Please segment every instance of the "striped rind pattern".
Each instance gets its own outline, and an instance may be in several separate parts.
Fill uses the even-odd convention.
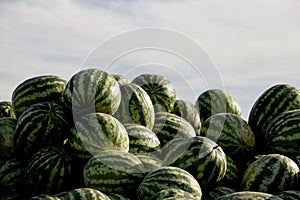
[[[1,101],[0,104],[0,118],[7,117],[16,118],[16,117],[13,107],[12,108],[12,103],[9,101]]]
[[[91,158],[86,164],[83,171],[84,180],[85,186],[97,189],[105,193],[116,193],[127,196],[128,195],[132,195],[140,182],[141,182],[144,176],[145,169],[141,161],[137,157],[132,154],[125,152],[108,150],[100,153]]]
[[[210,117],[203,123],[201,131],[201,136],[204,136],[214,141],[221,146],[225,153],[238,162],[241,159],[247,158],[254,155],[255,136],[251,128],[245,120],[241,117],[234,114],[228,113],[220,113],[214,115]]]
[[[198,109],[199,109],[202,122],[203,122],[209,117],[215,114],[220,113],[230,113],[235,114],[239,116],[241,116],[242,112],[241,106],[238,102],[231,94],[224,90],[220,89],[210,89],[205,91],[199,95],[195,104]]]
[[[217,186],[219,187],[215,187],[209,190],[210,191],[206,194],[205,195],[206,198],[203,199],[207,200],[218,199],[219,197],[237,192],[235,189],[230,188],[222,186]]]
[[[119,84],[120,85],[126,84],[130,84],[131,82],[128,78],[120,74],[111,74],[116,80]]]
[[[23,164],[20,160],[15,158],[10,158],[12,159],[2,160],[0,163],[0,192],[1,196],[3,196],[12,194],[16,194],[20,192],[19,190],[21,185],[22,185],[22,181],[24,170]]]
[[[236,192],[219,197],[217,200],[283,200],[281,198],[271,194],[262,192],[250,191],[239,191],[237,192]]]
[[[32,196],[42,194],[55,194],[70,189],[72,186],[72,178],[71,159],[62,149],[55,147],[48,147],[40,150],[32,156],[27,165],[25,169],[24,178],[24,195],[30,195]]]
[[[129,152],[134,153],[145,153],[159,150],[160,148],[160,141],[159,139],[153,131],[141,125],[133,124],[124,124],[124,126],[128,134],[129,138]]]
[[[34,104],[44,102],[51,102],[56,103],[60,105],[64,105],[63,92],[64,92],[67,81],[60,77],[52,75],[43,75],[28,79],[18,85],[15,89],[12,94],[11,100],[14,111],[17,118],[25,111]]]
[[[269,88],[262,93],[255,102],[252,107],[249,114],[248,122],[252,129],[255,135],[256,139],[256,143],[257,149],[260,153],[264,153],[265,151],[264,147],[265,141],[264,137],[266,129],[269,123],[278,115],[284,112],[296,109],[300,109],[300,90],[292,85],[284,84],[278,84]]]
[[[49,146],[54,146],[61,147],[64,141],[67,137],[69,132],[70,126],[70,120],[63,107],[57,104],[48,102],[44,102],[33,105],[22,114],[18,119],[18,120],[15,132],[15,152],[17,156],[25,160],[29,158],[40,149]]]
[[[278,154],[266,154],[268,155],[263,155],[258,158],[248,166],[243,175],[241,183],[241,190],[249,190],[253,191],[264,192],[273,194],[279,191],[289,190],[294,188],[298,181],[299,168],[295,162],[291,159],[285,156]]]
[[[174,106],[176,99],[176,92],[174,87],[170,80],[166,77],[161,75],[155,74],[142,74],[132,79],[132,83],[136,84],[142,87],[148,94],[152,101],[154,108],[156,112],[161,111],[171,112]]]
[[[150,172],[146,175],[141,183],[137,189],[136,194],[137,192],[138,199],[145,200],[149,199],[158,192],[164,189],[171,189],[169,188],[179,189],[191,193],[196,199],[200,200],[202,196],[202,192],[199,184],[195,178],[188,172],[182,169],[176,167],[168,166],[163,167],[159,168]]]
[[[300,191],[298,190],[285,190],[287,191],[282,191],[276,194],[276,196],[277,196],[285,200],[299,200],[300,198]]]
[[[194,176],[200,184],[201,186],[206,187],[215,183],[223,179],[226,173],[227,167],[226,155],[225,154],[221,147],[214,142],[207,138],[201,136],[197,136],[192,138],[186,139],[185,138],[186,142],[182,142],[181,145],[176,145],[177,149],[174,149],[168,153],[165,157],[164,164],[178,167],[186,170]],[[186,148],[187,144],[189,146]]]
[[[188,101],[184,100],[176,100],[174,107],[171,113],[175,114],[183,118],[190,123],[193,127],[196,133],[196,135],[200,135],[201,127],[202,126],[201,122],[200,113],[197,107]]]
[[[72,190],[67,193],[62,199],[63,200],[83,200],[87,199],[94,200],[110,200],[110,199],[107,195],[96,189],[90,188],[78,188],[73,190]]]
[[[191,199],[191,200],[195,199],[195,200],[197,199],[194,195],[189,192],[185,191],[181,189],[175,188],[168,188],[170,189],[165,189],[160,191],[151,197],[150,200],[157,200],[173,198],[177,199],[180,198]]]
[[[239,169],[233,160],[227,155],[226,156],[227,167],[225,175],[223,178],[223,179],[216,183],[217,186],[222,186],[229,187],[234,189],[238,189],[239,188],[239,184],[240,180],[239,179],[240,173]]]
[[[161,167],[163,166],[163,161],[153,154],[134,154],[142,163],[144,165],[145,171],[146,173]]]
[[[118,150],[128,152],[129,148],[129,138],[127,132],[125,128],[117,119],[112,116],[108,114],[102,113],[92,113],[85,115],[75,122],[75,129],[72,130],[72,135],[67,143],[68,149],[70,149],[71,154],[75,155],[75,157],[84,158],[89,158],[93,155],[105,150]]]
[[[135,84],[122,84],[124,85],[120,85],[121,97],[121,101],[117,111],[114,113],[114,117],[115,117],[122,123],[134,123],[145,126],[146,127],[150,129],[152,129],[154,125],[154,116],[155,118],[154,108],[151,100],[148,94],[139,86]]]
[[[73,114],[74,119],[76,120],[82,116],[90,113],[99,112],[109,114],[115,113],[119,106],[121,99],[121,94],[118,82],[111,75],[104,71],[96,69],[91,68],[89,69],[84,69],[80,71],[73,75],[67,83],[66,88],[64,92],[64,100],[67,108],[71,110]]]
[[[268,153],[275,153],[282,154],[293,157],[300,155],[300,109],[284,112],[275,117],[268,125],[266,129],[265,137],[266,143],[266,148]]]
[[[10,117],[2,117],[4,118],[0,118],[0,152],[1,152],[0,156],[0,160],[3,158],[9,158],[13,155],[14,151],[14,139],[15,131],[17,124],[17,119]]]
[[[61,198],[50,195],[44,194],[40,194],[42,195],[35,196],[28,199],[29,200],[61,200]]]
[[[188,138],[190,138],[196,136],[195,130],[194,129],[191,124],[181,117],[177,116],[177,115],[166,112],[157,112],[155,115],[155,121],[154,126],[152,130],[156,134],[160,141],[162,147],[166,144],[171,140],[177,137]]]

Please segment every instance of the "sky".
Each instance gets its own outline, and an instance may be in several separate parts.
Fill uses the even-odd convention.
[[[35,76],[49,74],[61,76],[67,80],[79,70],[89,67],[95,67],[109,72],[122,74],[131,79],[142,73],[158,73],[167,76],[175,86],[178,98],[195,103],[197,96],[208,89],[217,88],[224,89],[229,93],[240,103],[243,112],[242,117],[247,119],[252,106],[257,98],[267,89],[276,84],[287,83],[300,88],[300,11],[300,0],[231,0],[226,1],[208,0],[168,0],[164,1],[152,0],[147,1],[89,0],[0,0],[0,83],[1,87],[0,101],[11,100],[11,94],[16,87],[25,80]]]

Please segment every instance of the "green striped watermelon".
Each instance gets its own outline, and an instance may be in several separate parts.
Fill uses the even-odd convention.
[[[217,199],[222,196],[234,193],[234,192],[238,192],[234,189],[222,186],[218,186],[218,187],[211,188],[209,191],[203,194],[203,200],[213,200]]]
[[[63,107],[62,107],[57,104],[48,102],[34,104],[19,117],[18,120],[15,132],[15,152],[17,156],[26,161],[29,158],[35,153],[42,148],[49,146],[54,146],[61,147],[64,141],[69,135],[70,124],[69,116]]]
[[[168,199],[172,198],[177,199],[183,198],[184,199],[196,200],[197,199],[194,195],[189,192],[185,191],[181,189],[175,188],[168,188],[170,189],[165,189],[161,190],[151,197],[150,200],[155,200]]]
[[[60,200],[62,199],[51,195],[43,194],[29,198],[27,199],[30,200]]]
[[[230,94],[226,91],[221,89],[208,89],[199,95],[195,104],[198,109],[199,109],[202,122],[203,122],[209,117],[215,114],[220,113],[230,113],[235,114],[239,116],[242,114],[241,107],[237,100]]]
[[[4,118],[0,118],[0,150],[1,154],[0,155],[0,159],[13,157],[12,156],[14,152],[14,139],[15,131],[17,124],[17,119],[9,117],[2,117]]]
[[[154,126],[152,130],[156,134],[160,141],[162,147],[168,143],[171,140],[177,137],[188,138],[196,136],[196,134],[193,127],[186,120],[181,117],[177,116],[177,115],[166,112],[157,112],[155,115],[155,121]]]
[[[151,130],[141,125],[133,124],[129,123],[131,124],[124,124],[124,126],[128,134],[129,138],[129,152],[134,153],[144,153],[156,151],[160,149],[160,142],[158,138],[155,133]]]
[[[296,109],[300,109],[300,90],[292,85],[286,84],[278,84],[269,88],[262,93],[257,99],[252,107],[248,118],[248,122],[252,129],[255,135],[256,141],[256,150],[258,154],[266,153],[265,144],[266,143],[265,139],[265,135],[266,129],[269,123],[278,115],[284,112]]]
[[[201,200],[202,194],[201,188],[199,184],[195,178],[191,174],[185,170],[181,169],[177,167],[168,166],[164,166],[150,172],[146,175],[141,183],[138,187],[136,191],[139,200],[146,200],[150,199],[154,195],[155,195],[162,190],[167,189],[180,189],[184,191],[192,194],[196,199]]]
[[[142,74],[132,79],[132,83],[136,84],[142,87],[148,94],[152,101],[154,108],[156,112],[160,111],[171,112],[173,109],[174,105],[176,101],[176,92],[174,87],[170,80],[165,76],[160,75],[156,74]]]
[[[207,187],[223,179],[226,173],[227,166],[226,157],[224,152],[221,147],[211,140],[207,138],[200,136],[196,136],[188,139],[183,139],[181,143],[176,142],[177,144],[173,146],[176,147],[167,152],[164,161],[164,165],[169,165],[181,168],[186,170],[194,176],[202,187]]]
[[[82,116],[90,113],[99,112],[109,114],[115,113],[119,106],[121,99],[121,94],[119,86],[117,81],[111,75],[104,71],[96,69],[83,69],[72,76],[67,83],[64,93],[64,98],[66,106],[73,112],[74,121]]]
[[[24,195],[29,197],[43,194],[54,195],[54,194],[68,190],[72,188],[73,181],[72,178],[71,159],[62,149],[55,147],[48,147],[40,150],[31,157],[25,170],[24,177],[23,181]]]
[[[112,116],[108,114],[102,113],[91,113],[82,117],[75,122],[75,129],[72,129],[72,135],[66,143],[66,147],[71,156],[84,159],[88,159],[102,151],[107,150],[118,150],[128,152],[129,148],[129,137],[127,132],[125,128],[117,119]]]
[[[287,191],[282,191],[277,193],[276,196],[277,196],[285,200],[299,200],[300,198],[300,191],[298,190],[285,190]]]
[[[67,82],[66,80],[60,77],[53,75],[43,75],[41,76],[37,76],[26,80],[18,85],[15,89],[12,94],[11,100],[14,111],[17,118],[21,116],[20,115],[34,104],[45,102],[52,102],[60,105],[64,105],[63,93],[65,89],[65,86]]]
[[[130,84],[131,82],[128,78],[120,74],[111,74],[117,81],[119,84],[120,85],[126,84]]]
[[[122,84],[124,85],[120,85],[121,97],[121,102],[119,106],[117,111],[115,112],[113,116],[118,119],[121,123],[134,123],[142,125],[150,129],[152,129],[154,125],[154,116],[155,118],[154,108],[151,100],[148,94],[139,86],[135,84]]]
[[[21,161],[18,159],[14,157],[14,158],[5,159],[1,161],[0,162],[0,196],[11,195],[20,194],[20,193],[22,186],[22,180],[24,171],[24,167]]]
[[[252,191],[239,191],[237,192],[236,192],[219,197],[217,200],[284,200],[274,195],[262,192]]]
[[[293,157],[300,155],[300,109],[284,112],[275,117],[267,126],[265,135],[266,147],[268,153],[275,153],[282,154]]]
[[[214,115],[210,117],[203,123],[201,131],[201,135],[206,137],[214,141],[221,146],[225,153],[231,157],[234,161],[239,162],[245,163],[249,157],[253,156],[254,152],[255,138],[254,134],[251,128],[245,120],[241,117],[234,114],[228,113],[220,113]]]
[[[248,190],[268,193],[273,194],[277,193],[278,191],[282,191],[292,189],[298,184],[298,178],[299,168],[295,162],[291,159],[285,156],[278,154],[268,154],[266,155],[262,155],[258,157],[255,161],[251,163],[245,171],[242,178],[241,187],[242,190]]]
[[[185,100],[176,100],[172,113],[179,116],[183,118],[190,123],[193,127],[196,133],[196,135],[200,135],[201,127],[202,124],[201,123],[200,113],[197,107],[191,103]]]
[[[61,199],[64,200],[111,200],[107,195],[96,189],[90,188],[77,188],[75,189],[70,191]]]
[[[240,185],[239,186],[240,180],[240,170],[244,169],[240,167],[240,165],[246,165],[243,163],[239,163],[239,168],[237,166],[235,162],[226,154],[226,158],[227,166],[226,172],[224,178],[220,181],[216,183],[217,186],[228,187],[232,188],[233,189],[239,189]]]
[[[115,193],[123,195],[126,197],[134,198],[135,190],[139,184],[142,180],[144,176],[145,169],[142,163],[137,157],[132,154],[125,152],[120,151],[106,150],[108,151],[103,151],[91,158],[86,164],[83,171],[84,180],[86,187],[90,187],[99,190],[104,193]]]
[[[135,155],[142,163],[144,166],[146,174],[147,173],[158,168],[163,166],[163,161],[153,154],[135,154]]]
[[[12,103],[8,101],[3,101],[1,102],[0,103],[0,118],[5,117],[17,118],[16,117],[14,110],[12,106]]]

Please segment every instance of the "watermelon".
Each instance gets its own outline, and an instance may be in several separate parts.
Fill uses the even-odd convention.
[[[71,164],[71,159],[62,149],[55,147],[48,147],[40,150],[31,157],[25,169],[24,177],[23,179],[24,195],[29,197],[32,196],[37,196],[43,194],[53,195],[60,192],[71,189],[73,184]]]
[[[115,112],[113,116],[118,119],[121,123],[134,123],[145,126],[146,127],[150,129],[152,129],[154,125],[154,116],[155,118],[154,108],[151,100],[148,94],[139,86],[135,84],[122,84],[124,85],[120,85],[121,97],[121,102],[119,106],[117,111]]]
[[[135,155],[142,163],[144,166],[146,174],[147,173],[158,168],[163,166],[163,161],[153,154],[135,154]]]
[[[185,191],[181,189],[175,188],[168,188],[170,189],[165,189],[161,190],[151,197],[150,200],[155,200],[168,199],[172,198],[176,199],[183,198],[193,200],[193,199],[195,200],[197,199],[194,195],[189,192]]]
[[[234,161],[239,162],[245,163],[249,157],[253,156],[254,152],[255,138],[254,134],[251,128],[245,120],[241,117],[234,114],[228,113],[220,113],[214,115],[210,117],[203,123],[201,131],[201,136],[204,136],[212,140],[221,146],[225,153],[231,157]]]
[[[238,192],[234,189],[222,186],[218,186],[220,187],[216,187],[212,188],[207,192],[203,194],[203,200],[213,200],[217,199],[222,196],[234,193],[234,192]]]
[[[266,149],[268,153],[276,153],[286,155],[290,157],[295,157],[300,155],[300,109],[284,112],[275,117],[268,125],[266,129],[265,139],[266,143]]]
[[[226,154],[226,158],[227,166],[225,176],[224,175],[223,179],[216,183],[217,186],[225,187],[229,187],[233,189],[239,189],[240,177],[240,172],[243,168],[240,167],[240,165],[246,165],[243,163],[239,163],[239,169],[237,166],[235,162]]]
[[[120,104],[121,98],[121,94],[118,82],[111,75],[104,71],[96,69],[91,68],[81,70],[73,75],[67,83],[63,94],[66,107],[73,112],[73,116],[75,121],[84,115],[91,113],[99,112],[109,114],[114,114],[118,108]]]
[[[285,190],[287,191],[282,191],[277,193],[276,196],[277,196],[285,200],[299,200],[300,198],[300,191],[298,190]]]
[[[196,199],[201,200],[202,194],[201,188],[199,184],[195,178],[191,174],[185,170],[181,169],[177,167],[168,166],[164,166],[150,172],[145,176],[141,183],[138,187],[136,191],[139,200],[146,200],[150,199],[154,195],[155,195],[162,190],[167,189],[179,189],[192,194]]]
[[[12,94],[11,100],[14,112],[17,118],[19,118],[23,112],[30,108],[34,104],[45,102],[50,102],[55,103],[62,106],[64,103],[63,92],[64,92],[67,81],[59,76],[51,75],[40,75],[42,76],[37,76],[27,79],[18,85],[14,90]]]
[[[120,151],[106,150],[108,151],[103,151],[91,158],[86,164],[83,171],[84,181],[86,187],[97,189],[104,193],[115,193],[120,194],[126,197],[134,198],[135,190],[142,180],[144,176],[145,169],[141,161],[137,157],[132,154],[125,152]]]
[[[259,156],[255,161],[250,164],[243,174],[241,185],[241,190],[246,190],[262,192],[274,194],[280,191],[289,190],[294,188],[298,183],[298,178],[299,168],[295,162],[291,159],[285,156],[278,154],[267,154]]]
[[[20,193],[22,185],[22,180],[24,171],[24,167],[21,161],[14,157],[13,158],[5,159],[0,162],[0,192],[1,196],[10,195],[15,195]]]
[[[90,113],[82,117],[75,122],[75,128],[71,130],[72,135],[66,143],[66,148],[70,154],[75,157],[84,159],[88,159],[102,151],[107,150],[118,150],[128,152],[129,148],[129,137],[127,132],[125,128],[117,119],[112,116],[108,114],[102,113]]]
[[[256,142],[256,147],[255,147],[257,154],[263,154],[267,153],[265,145],[266,141],[265,139],[266,129],[269,123],[278,115],[284,112],[296,109],[300,109],[300,90],[292,85],[286,84],[276,84],[263,92],[257,99],[252,107],[248,118],[248,122],[252,129],[255,135]]]
[[[77,188],[75,189],[70,191],[61,199],[66,200],[82,200],[86,199],[97,200],[111,200],[107,195],[96,189],[90,188]]]
[[[119,84],[120,85],[126,84],[130,84],[131,82],[129,79],[122,75],[118,74],[111,74],[117,81]]]
[[[60,200],[62,199],[51,195],[43,194],[29,198],[27,199],[30,200]]]
[[[17,118],[16,117],[14,110],[12,106],[12,103],[9,101],[1,101],[0,104],[0,118],[5,117]]]
[[[195,131],[196,135],[200,135],[201,127],[202,126],[201,122],[200,113],[197,107],[188,101],[184,100],[176,100],[174,107],[171,113],[172,113],[179,116],[180,117],[184,118],[187,121],[192,125]]]
[[[124,124],[124,126],[128,134],[129,138],[129,152],[134,153],[144,153],[156,151],[160,149],[160,142],[158,138],[155,133],[151,130],[141,125],[133,124]]]
[[[176,92],[174,87],[170,80],[165,76],[160,75],[156,74],[142,74],[132,79],[132,83],[136,84],[142,87],[148,94],[152,101],[154,108],[156,112],[162,111],[167,112],[171,112],[173,109],[174,105],[176,101]]]
[[[17,156],[25,161],[31,157],[35,153],[42,148],[50,146],[54,146],[61,147],[64,141],[68,136],[71,124],[68,116],[63,107],[57,104],[48,102],[44,102],[42,103],[34,104],[19,117],[18,120],[15,132],[15,152]]]
[[[196,136],[191,138],[186,139],[182,139],[182,142],[176,141],[173,149],[166,153],[164,161],[164,165],[168,165],[178,167],[182,169],[186,170],[194,176],[202,187],[208,187],[223,179],[226,173],[227,166],[226,157],[224,152],[221,147],[211,140],[207,138],[200,136]]]
[[[177,115],[166,112],[157,112],[155,115],[155,121],[154,126],[152,130],[156,134],[160,141],[161,145],[161,147],[165,146],[169,141],[177,137],[188,138],[196,136],[196,134],[193,127],[186,120],[181,117],[177,116]]]
[[[199,95],[195,104],[198,109],[199,109],[202,122],[203,122],[208,118],[213,115],[219,113],[230,113],[235,114],[239,116],[241,116],[242,112],[241,107],[239,103],[231,94],[224,90],[220,89],[208,89]]]
[[[281,198],[271,194],[262,192],[252,191],[239,191],[237,192],[236,192],[219,197],[217,200],[283,200]]]
[[[0,118],[0,150],[1,154],[0,155],[0,159],[13,157],[12,156],[14,152],[14,141],[15,129],[17,125],[17,121],[15,118],[9,117],[2,117],[4,118]]]

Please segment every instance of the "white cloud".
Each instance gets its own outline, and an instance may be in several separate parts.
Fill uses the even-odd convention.
[[[222,2],[213,0],[203,1],[188,0],[184,1],[124,1],[66,0],[62,1],[54,0],[38,1],[34,0],[26,1],[0,1],[0,55],[1,63],[0,74],[1,94],[0,99],[10,99],[10,94],[16,85],[26,78],[39,74],[52,73],[68,78],[79,69],[79,65],[88,53],[100,42],[118,33],[140,27],[159,27],[173,29],[189,36],[202,45],[217,65],[221,73],[225,88],[240,100],[241,104],[245,111],[244,116],[246,117],[253,102],[263,90],[269,86],[278,82],[288,82],[300,87],[299,79],[300,75],[299,65],[300,61],[300,28],[298,24],[300,17],[300,2],[293,0],[240,1],[232,0]],[[136,54],[131,57],[141,64],[147,55],[140,56]],[[207,74],[205,79],[214,79]],[[164,64],[168,65],[169,57]],[[194,102],[194,98],[189,101]]]

